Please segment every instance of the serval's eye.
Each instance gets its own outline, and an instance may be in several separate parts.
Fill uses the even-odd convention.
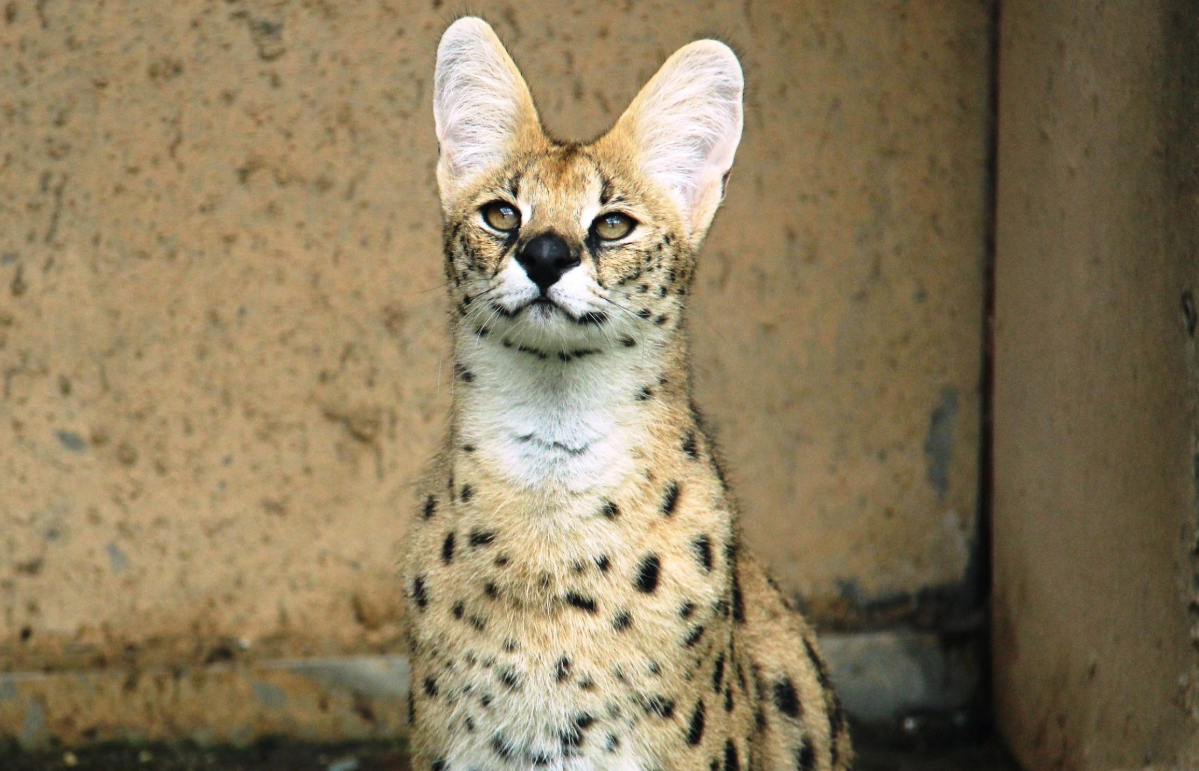
[[[592,227],[593,231],[601,240],[610,241],[622,238],[631,232],[635,224],[634,220],[627,215],[617,212],[611,212],[598,217],[593,223]]]
[[[490,227],[502,232],[511,232],[516,230],[520,227],[521,219],[519,210],[511,204],[501,201],[494,201],[485,205],[482,210],[483,218]]]

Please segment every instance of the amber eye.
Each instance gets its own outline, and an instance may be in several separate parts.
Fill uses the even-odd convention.
[[[608,241],[620,239],[629,234],[635,225],[633,218],[618,212],[611,212],[598,217],[593,223],[592,228],[594,232],[600,239]]]
[[[493,228],[502,232],[511,232],[519,228],[521,221],[519,210],[511,204],[501,201],[494,201],[485,205],[482,210],[485,221]]]

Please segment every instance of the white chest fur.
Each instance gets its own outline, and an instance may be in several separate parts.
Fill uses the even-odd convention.
[[[635,471],[637,449],[648,432],[645,405],[636,397],[652,376],[642,355],[635,350],[607,350],[565,360],[555,354],[539,355],[488,340],[467,343],[459,352],[459,362],[470,374],[468,383],[461,378],[456,383],[460,439],[475,446],[481,460],[519,487],[580,494],[611,488]]]

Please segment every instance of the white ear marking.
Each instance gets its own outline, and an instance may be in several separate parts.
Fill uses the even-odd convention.
[[[700,40],[683,47],[670,57],[637,96],[618,122],[617,128],[627,131],[639,153],[642,167],[676,202],[692,235],[701,235],[708,227],[723,196],[724,183],[731,169],[743,126],[743,74],[735,55],[725,44],[712,40]]]
[[[476,17],[465,17],[453,23],[443,35],[438,47],[434,84],[434,116],[439,149],[438,180],[443,196],[473,176],[501,162],[522,129],[539,126],[535,108],[524,80],[515,64],[489,25]]]

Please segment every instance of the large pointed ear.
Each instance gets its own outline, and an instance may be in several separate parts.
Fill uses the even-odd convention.
[[[434,84],[434,117],[439,148],[438,181],[443,197],[476,175],[501,163],[522,132],[540,126],[530,93],[517,67],[489,25],[479,18],[466,17],[455,21],[443,34],[438,48]]]
[[[705,233],[723,196],[724,183],[731,168],[743,127],[743,74],[737,58],[726,45],[714,40],[699,40],[686,45],[671,56],[638,95],[617,123],[616,130],[626,132],[638,153],[642,169],[675,200],[693,236]]]

